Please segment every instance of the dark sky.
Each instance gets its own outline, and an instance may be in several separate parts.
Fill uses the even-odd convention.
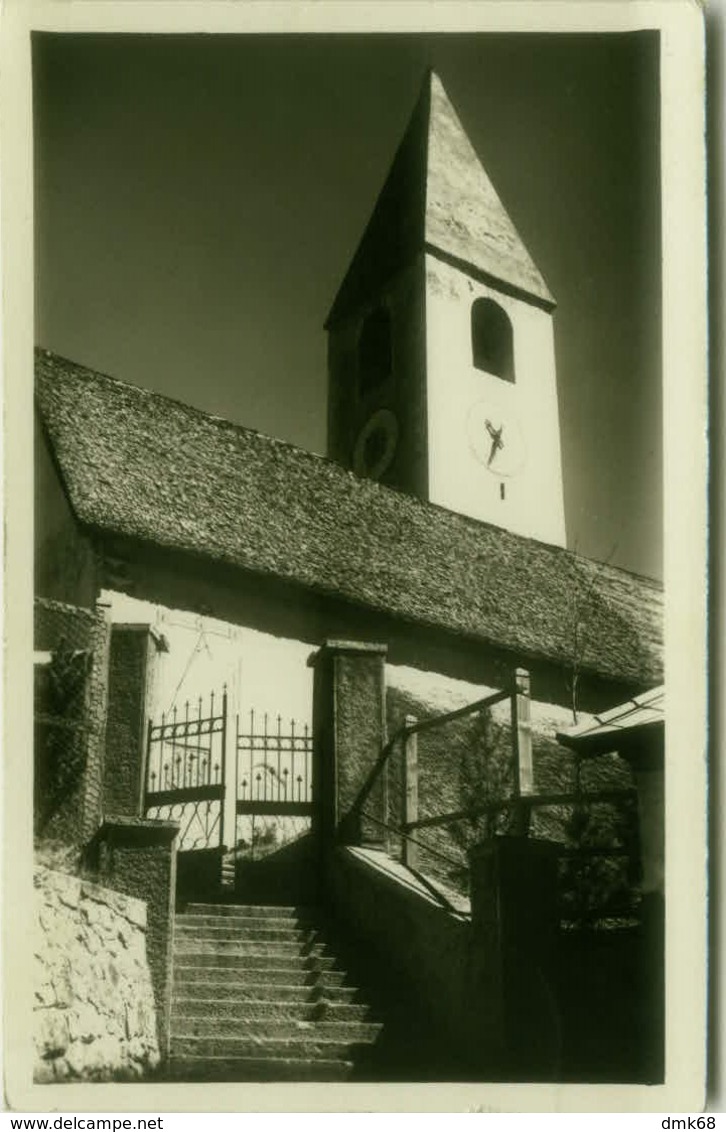
[[[568,546],[653,577],[662,575],[662,498],[660,324],[660,186],[658,166],[658,45],[656,35],[385,35],[371,36],[125,36],[37,35],[34,42],[34,107],[36,127],[36,343],[102,371],[188,402],[318,452],[325,452],[326,346],[324,320],[372,208],[416,99],[426,65],[435,66],[483,163],[558,303],[555,326]]]

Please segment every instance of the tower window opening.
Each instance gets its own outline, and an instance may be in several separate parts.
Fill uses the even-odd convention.
[[[505,489],[505,485],[502,481],[502,483],[500,483],[500,498],[501,500],[505,500],[505,496],[506,494]]]
[[[361,331],[358,348],[358,367],[359,393],[364,394],[372,392],[382,384],[390,375],[392,366],[392,340],[390,315],[386,307],[378,307],[366,317]]]
[[[474,367],[512,383],[515,381],[513,350],[513,334],[512,325],[506,312],[493,300],[486,298],[478,298],[473,303],[471,311],[472,358]]]

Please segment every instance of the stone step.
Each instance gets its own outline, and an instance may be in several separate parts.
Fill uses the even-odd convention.
[[[246,941],[255,940],[273,943],[277,942],[305,944],[320,941],[320,934],[311,929],[288,927],[281,928],[264,926],[265,921],[256,920],[244,921],[239,924],[220,918],[213,923],[209,922],[210,918],[192,917],[182,922],[178,916],[175,923],[175,938],[179,940],[191,938],[199,938],[237,941]]]
[[[263,1017],[243,1018],[198,1017],[185,1015],[181,1017],[173,1017],[170,1029],[172,1043],[177,1037],[184,1039],[195,1037],[221,1041],[227,1038],[253,1042],[264,1042],[301,1039],[316,1042],[323,1040],[337,1040],[354,1043],[373,1043],[382,1029],[381,1024],[361,1021],[325,1021]]]
[[[324,997],[308,1002],[296,1002],[277,998],[271,988],[263,988],[259,998],[242,1001],[221,1000],[214,998],[191,998],[184,996],[174,997],[171,1013],[173,1031],[184,1031],[185,1022],[195,1019],[212,1020],[214,1024],[231,1022],[248,1023],[280,1022],[329,1023],[353,1023],[367,1021],[371,1009],[366,1004],[335,1002]],[[201,1033],[196,1029],[190,1029],[185,1032]]]
[[[218,914],[211,914],[205,915],[199,914],[177,913],[175,917],[175,926],[191,927],[204,926],[232,928],[238,930],[245,928],[261,928],[278,931],[295,930],[310,930],[316,927],[316,922],[298,917],[233,916]]]
[[[244,983],[238,979],[214,980],[202,977],[193,979],[184,977],[184,973],[191,971],[206,977],[211,968],[183,968],[182,977],[175,980],[174,987],[175,1002],[179,1004],[201,1001],[245,1005],[249,1003],[273,1000],[280,1005],[285,1003],[311,1006],[320,1001],[343,1005],[347,1004],[356,1005],[353,1001],[358,994],[357,988],[350,986],[321,986],[319,981],[296,984],[275,983],[268,978],[269,972],[265,972],[266,982],[259,982],[259,972],[255,981]]]
[[[290,959],[332,959],[334,954],[322,943],[306,943],[260,940],[212,940],[206,936],[178,936],[174,942],[174,957],[188,955],[191,951],[198,955],[265,955],[269,958]]]
[[[209,938],[205,936],[192,936],[174,939],[174,955],[181,957],[193,953],[199,955],[212,955],[245,957],[250,956],[264,956],[271,959],[278,958],[286,962],[291,959],[314,959],[333,958],[332,954],[324,944],[317,943],[308,945],[297,942],[226,939]]]
[[[214,948],[209,951],[190,951],[175,955],[175,963],[180,962],[186,966],[205,967],[221,967],[236,970],[243,969],[265,971],[274,969],[292,972],[327,972],[334,969],[335,959],[331,956],[271,955],[257,950],[251,953],[226,952],[218,948]],[[290,982],[298,981],[292,978]]]
[[[342,1081],[348,1079],[353,1070],[353,1062],[344,1060],[328,1058],[311,1059],[291,1057],[270,1057],[266,1058],[246,1057],[204,1057],[190,1056],[171,1060],[167,1076],[174,1080],[249,1082],[288,1081]]]
[[[262,907],[235,905],[231,906],[221,904],[208,906],[203,910],[191,911],[191,905],[183,911],[177,910],[175,919],[179,921],[195,923],[209,921],[231,924],[250,923],[262,926],[277,927],[314,925],[319,922],[316,917],[302,911],[298,912],[281,908],[274,910],[274,914],[268,914]]]
[[[303,919],[307,921],[314,918],[314,914],[307,908],[303,907],[268,905],[224,904],[191,903],[186,906],[184,915],[219,916],[238,918],[292,919],[296,920]]]
[[[268,985],[279,985],[312,988],[322,983],[327,987],[341,987],[346,981],[346,972],[332,967],[332,961],[316,961],[316,965],[296,963],[249,962],[249,957],[237,957],[200,956],[197,963],[194,956],[184,956],[184,963],[174,962],[174,985],[192,987],[194,983],[225,980],[229,988],[257,985],[262,981]]]
[[[213,1036],[198,1036],[191,1034],[174,1034],[170,1040],[170,1054],[172,1058],[194,1057],[251,1058],[285,1058],[339,1060],[352,1060],[371,1044],[371,1037],[367,1040],[324,1037],[313,1032],[305,1032],[298,1035],[282,1037],[217,1035]]]
[[[317,930],[310,910],[285,906],[195,904],[190,905],[175,920],[172,1009],[170,1031],[170,1078],[179,1080],[278,1081],[306,1081],[345,1080],[353,1074],[355,1061],[376,1042],[383,1026],[368,1020],[369,1008],[358,1000],[357,988],[347,985],[347,976]]]

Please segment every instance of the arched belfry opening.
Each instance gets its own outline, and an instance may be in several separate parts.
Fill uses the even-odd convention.
[[[513,347],[513,331],[511,321],[502,307],[489,298],[477,298],[472,305],[471,313],[472,362],[475,368],[513,383],[515,378]]]
[[[392,333],[390,313],[386,307],[380,305],[367,315],[362,326],[358,344],[358,388],[361,395],[369,394],[383,384],[390,375],[392,367]]]

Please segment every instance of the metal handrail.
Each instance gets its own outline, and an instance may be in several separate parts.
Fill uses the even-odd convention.
[[[493,815],[510,809],[515,810],[524,807],[531,808],[560,805],[574,805],[586,802],[604,802],[636,797],[636,791],[630,787],[603,791],[531,795],[520,795],[508,799],[504,799],[437,816],[419,819],[413,822],[403,823],[403,831],[437,826],[460,820],[470,819],[486,814]]]
[[[461,869],[461,861],[442,853],[438,850],[415,838],[410,837],[409,830],[417,828],[422,828],[433,825],[439,819],[427,819],[414,823],[404,823],[400,826],[385,822],[366,811],[362,811],[362,816],[382,828],[401,837],[405,837],[430,854],[438,857],[449,864]],[[626,847],[602,846],[587,846],[575,848],[562,844],[559,856],[563,859],[580,856],[629,857],[631,852]],[[470,816],[477,816],[487,811],[481,807],[474,811],[468,811]],[[491,812],[507,808],[507,804],[489,808]],[[514,799],[511,804],[513,809],[516,804],[521,803],[521,799]],[[452,815],[444,815],[443,820],[452,819]],[[623,795],[630,792],[623,790]]]
[[[421,842],[414,838],[408,837],[407,839],[426,851],[458,869],[462,867],[461,862]],[[383,821],[370,814],[363,810],[361,815],[375,824],[396,834],[401,837],[406,836],[403,828],[394,825]]]
[[[418,733],[453,721],[457,719],[483,710],[507,699],[511,699],[512,691],[499,691],[463,707],[440,715],[429,717],[409,725],[405,725],[400,731],[407,735]]]
[[[631,800],[637,796],[633,788],[620,788],[535,794],[532,767],[529,676],[518,668],[513,686],[507,690],[500,690],[455,710],[419,720],[409,717],[395,731],[383,746],[353,805],[351,815],[374,824],[402,842],[403,863],[417,876],[418,851],[436,858],[450,868],[462,869],[466,863],[412,835],[486,815],[493,817],[508,815],[506,825],[511,834],[528,836],[534,811],[547,807],[570,807]],[[415,736],[487,709],[505,701],[511,701],[513,750],[515,777],[512,793],[508,796],[435,816],[418,817],[418,763]],[[400,820],[395,825],[390,819],[385,778],[382,820],[363,807],[398,743],[402,743],[404,760],[402,786],[404,806]],[[575,850],[563,842],[559,855],[562,860],[577,856],[630,857],[630,851],[625,848],[598,846]],[[522,767],[528,768],[528,773],[522,774]]]
[[[352,810],[359,813],[378,777],[387,763],[397,742],[411,735],[451,722],[470,714],[474,714],[512,697],[512,691],[499,691],[456,710],[409,724],[404,724],[397,728],[384,745],[377,759],[353,804]]]

